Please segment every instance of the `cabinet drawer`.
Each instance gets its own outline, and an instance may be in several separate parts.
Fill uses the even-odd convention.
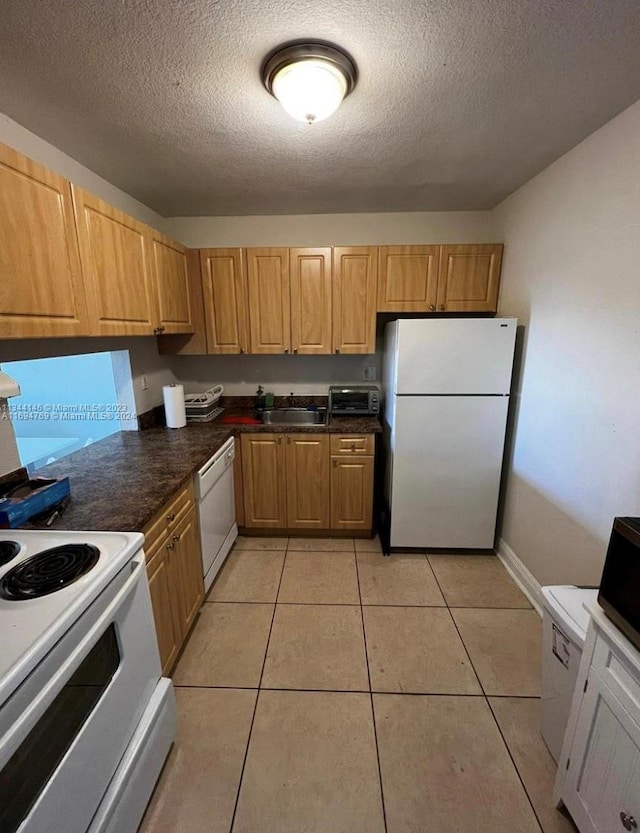
[[[635,716],[636,721],[640,721],[640,674],[620,651],[603,635],[599,634],[597,638],[592,662],[593,666],[606,686],[630,713]]]
[[[374,455],[375,438],[373,434],[359,435],[331,435],[331,455],[342,454],[351,454]]]
[[[145,550],[148,562],[157,549],[157,545],[164,536],[178,525],[195,503],[194,492],[191,480],[183,487],[169,500],[149,523],[142,530],[145,536]]]

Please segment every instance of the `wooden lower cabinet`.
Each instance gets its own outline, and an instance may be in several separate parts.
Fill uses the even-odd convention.
[[[192,488],[190,484],[168,502],[145,528],[145,549],[147,560],[147,571],[162,670],[164,676],[170,672],[201,606],[204,596],[203,574],[198,521]]]
[[[175,562],[170,556],[164,544],[147,564],[148,579],[163,676],[169,672],[177,658],[182,642],[179,626],[179,617],[177,613],[173,589],[176,585]]]
[[[341,531],[368,532],[372,529],[374,466],[374,435],[341,435],[283,432],[282,434],[248,433],[241,436],[241,460],[243,505],[237,515],[244,518],[239,525],[249,529],[314,530],[320,532]]]
[[[331,529],[368,531],[372,528],[374,456],[360,456],[355,453],[350,455],[337,455],[331,457]]]
[[[286,463],[287,527],[294,529],[325,529],[329,527],[330,513],[329,508],[329,436],[314,434],[286,434]]]
[[[180,632],[183,638],[187,635],[197,615],[204,598],[203,568],[199,536],[199,531],[195,508],[193,508],[172,536],[172,542],[176,545],[171,556],[177,565],[177,570],[179,574],[177,595]]]
[[[286,528],[286,465],[284,439],[282,434],[259,433],[253,434],[246,433],[241,436],[242,464],[244,501],[244,519],[246,527],[263,528]]]

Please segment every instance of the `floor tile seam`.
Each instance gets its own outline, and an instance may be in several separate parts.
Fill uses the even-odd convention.
[[[447,608],[451,620],[457,633],[473,672],[480,688],[482,694],[486,697],[486,693],[482,682],[465,643],[457,623],[451,611],[451,607],[447,604]],[[446,596],[434,570],[434,576],[438,587],[446,603]]]
[[[483,693],[474,693],[450,691],[445,692],[439,691],[418,691],[370,689],[311,688],[294,686],[277,686],[261,685],[257,687],[253,686],[230,685],[182,684],[177,683],[173,685],[177,689],[226,690],[253,691],[257,692],[264,691],[353,694],[402,696],[411,697],[451,697],[482,698],[487,699]],[[490,695],[491,697],[508,699],[540,699],[532,697],[513,697],[505,695]]]
[[[232,833],[235,822],[241,789],[243,781],[253,729],[257,712],[258,704],[260,697],[260,686],[264,673],[268,652],[276,611],[276,605],[274,602],[273,606],[272,615],[260,674],[259,678],[257,691],[246,743],[240,775],[238,782],[233,811],[229,828],[229,833]],[[286,553],[282,563],[276,596],[277,599],[282,581],[286,559]]]
[[[487,698],[487,704],[491,715],[497,728],[503,743],[528,802],[539,828],[540,833],[544,833],[544,829],[530,795],[510,748],[505,736],[494,712],[488,697]]]
[[[360,584],[357,553],[354,552],[354,560],[358,590],[358,594],[360,601],[360,612],[362,629],[364,644],[365,658],[369,687],[370,709],[375,746],[379,785],[384,827],[385,833],[388,833],[388,829],[385,798],[380,757],[380,752],[376,722],[368,652],[366,630],[364,618],[364,608],[362,602],[362,596]]]

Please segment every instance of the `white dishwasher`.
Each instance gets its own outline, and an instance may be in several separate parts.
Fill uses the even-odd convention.
[[[233,463],[235,454],[234,439],[230,438],[220,449],[195,475],[195,488],[199,509],[200,530],[205,591],[208,591],[234,542],[238,534],[235,513]]]

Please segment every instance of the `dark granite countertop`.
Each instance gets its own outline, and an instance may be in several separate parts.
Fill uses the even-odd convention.
[[[183,429],[151,428],[147,430],[114,434],[49,465],[39,473],[45,476],[70,476],[71,500],[63,515],[53,523],[51,529],[117,531],[140,531],[167,501],[231,436],[248,432],[287,433],[376,433],[382,430],[379,420],[374,417],[335,417],[325,426],[232,425],[214,422],[201,424],[190,423]],[[37,528],[36,524],[28,524],[28,528]]]

